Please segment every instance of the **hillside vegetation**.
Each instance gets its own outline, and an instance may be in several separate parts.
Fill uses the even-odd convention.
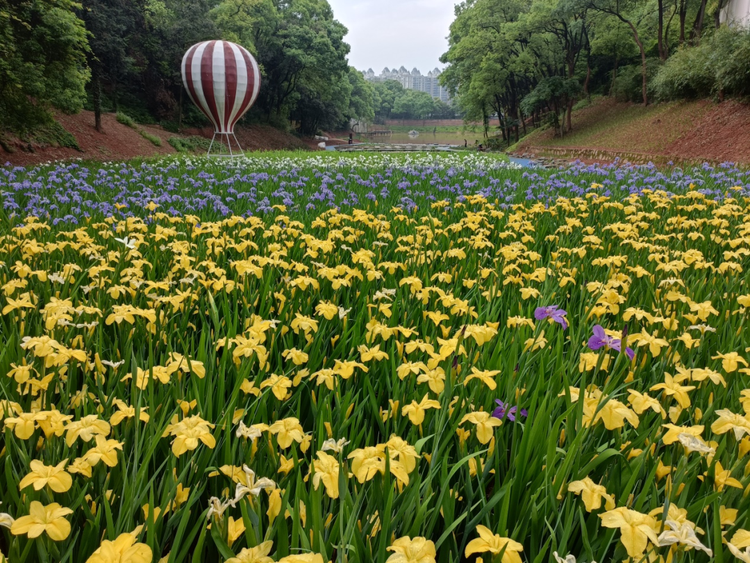
[[[604,160],[620,157],[633,161],[665,163],[669,161],[693,161],[706,160],[720,162],[729,161],[750,164],[750,106],[734,100],[718,103],[705,100],[661,103],[644,107],[638,104],[619,103],[612,99],[597,99],[589,106],[573,112],[574,129],[563,137],[556,136],[551,128],[532,132],[514,147],[514,151],[577,158]]]
[[[573,111],[577,104],[591,96],[607,96],[622,102],[640,103],[644,106],[657,102],[702,99],[740,99],[750,93],[750,31],[726,20],[726,1],[686,0],[667,2],[660,0],[477,0],[457,5],[455,20],[450,27],[449,48],[441,60],[449,65],[440,77],[453,93],[457,104],[469,120],[486,121],[491,115],[499,115],[502,121],[498,136],[505,146],[515,143],[533,127],[553,127],[558,135],[565,136],[578,129]]]

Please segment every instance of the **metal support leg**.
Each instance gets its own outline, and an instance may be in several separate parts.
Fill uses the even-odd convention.
[[[216,132],[215,131],[210,144],[210,145],[207,152],[207,156],[211,156],[211,150],[216,136]]]
[[[223,157],[232,158],[245,156],[241,146],[238,141],[234,132],[217,132],[215,131],[208,150],[207,155],[218,158]],[[218,153],[212,155],[211,152],[213,145],[218,134],[219,144],[221,146],[221,139],[226,137],[226,144],[228,151],[228,153],[223,152],[223,150]],[[232,145],[232,139],[236,145],[234,149]]]

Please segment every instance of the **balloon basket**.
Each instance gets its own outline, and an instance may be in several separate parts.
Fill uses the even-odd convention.
[[[210,143],[206,156],[218,158],[228,158],[245,157],[244,153],[234,133],[225,133],[215,132]],[[218,147],[217,152],[211,152],[216,147]],[[226,141],[226,145],[222,144],[224,138]]]

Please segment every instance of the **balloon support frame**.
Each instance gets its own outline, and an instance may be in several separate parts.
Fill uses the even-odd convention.
[[[215,131],[210,144],[206,155],[207,157],[222,158],[230,158],[245,157],[244,152],[234,133],[223,133]],[[218,135],[218,146],[221,147],[222,137],[226,137],[226,146],[228,149],[228,153],[226,152],[211,153],[211,151],[217,138]],[[237,150],[236,152],[233,151],[232,144],[231,139],[233,139]]]

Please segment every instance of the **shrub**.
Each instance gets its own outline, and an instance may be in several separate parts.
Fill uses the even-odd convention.
[[[576,111],[582,109],[591,105],[603,97],[600,95],[594,95],[587,97],[585,97],[578,101],[573,107],[573,111]]]
[[[687,98],[708,97],[721,92],[727,95],[741,96],[750,93],[750,31],[725,27],[720,28],[711,36],[705,38],[699,45],[683,47],[670,58],[659,70],[654,79],[653,86],[659,99],[668,100]]]
[[[145,130],[139,129],[139,134],[143,137],[148,140],[154,145],[158,147],[162,147],[162,142],[159,137],[152,134]]]
[[[57,146],[67,148],[71,148],[81,151],[80,147],[77,142],[76,138],[58,122],[53,120],[51,123],[38,127],[30,134],[28,135],[28,139],[43,145]]]
[[[171,137],[168,139],[168,143],[179,152],[183,153],[206,152],[210,146],[211,140],[200,136],[192,136],[188,137]],[[228,152],[228,149],[222,144],[214,141],[214,146],[211,150],[224,152]]]
[[[739,30],[727,28],[722,28],[712,37],[710,62],[714,71],[715,81],[714,90],[721,91],[729,95],[743,96],[750,93],[750,30],[744,29]]]
[[[117,112],[116,116],[116,120],[120,123],[128,127],[136,129],[136,125],[133,119],[127,115],[121,112]]]
[[[614,83],[613,94],[618,101],[627,102],[642,102],[642,65],[640,63],[621,67],[617,70],[617,76]],[[646,63],[647,81],[647,95],[650,97],[654,95],[653,79],[657,72],[660,65],[659,59],[647,59]]]
[[[15,147],[14,147],[6,136],[2,134],[0,134],[0,147],[2,147],[4,151],[10,154],[15,152]]]
[[[173,133],[179,133],[179,126],[178,122],[174,121],[165,121],[161,123],[162,128],[166,131]]]
[[[77,142],[76,138],[58,122],[53,119],[46,123],[38,125],[31,130],[24,132],[19,135],[19,139],[25,143],[35,143],[44,146],[54,146],[66,148],[71,148],[81,151],[80,147]],[[11,143],[6,141],[5,145],[10,147]]]
[[[680,49],[660,68],[653,81],[653,86],[658,99],[669,100],[710,96],[714,87],[715,79],[714,73],[711,67],[710,54],[707,48],[708,40],[700,47],[684,47]]]

